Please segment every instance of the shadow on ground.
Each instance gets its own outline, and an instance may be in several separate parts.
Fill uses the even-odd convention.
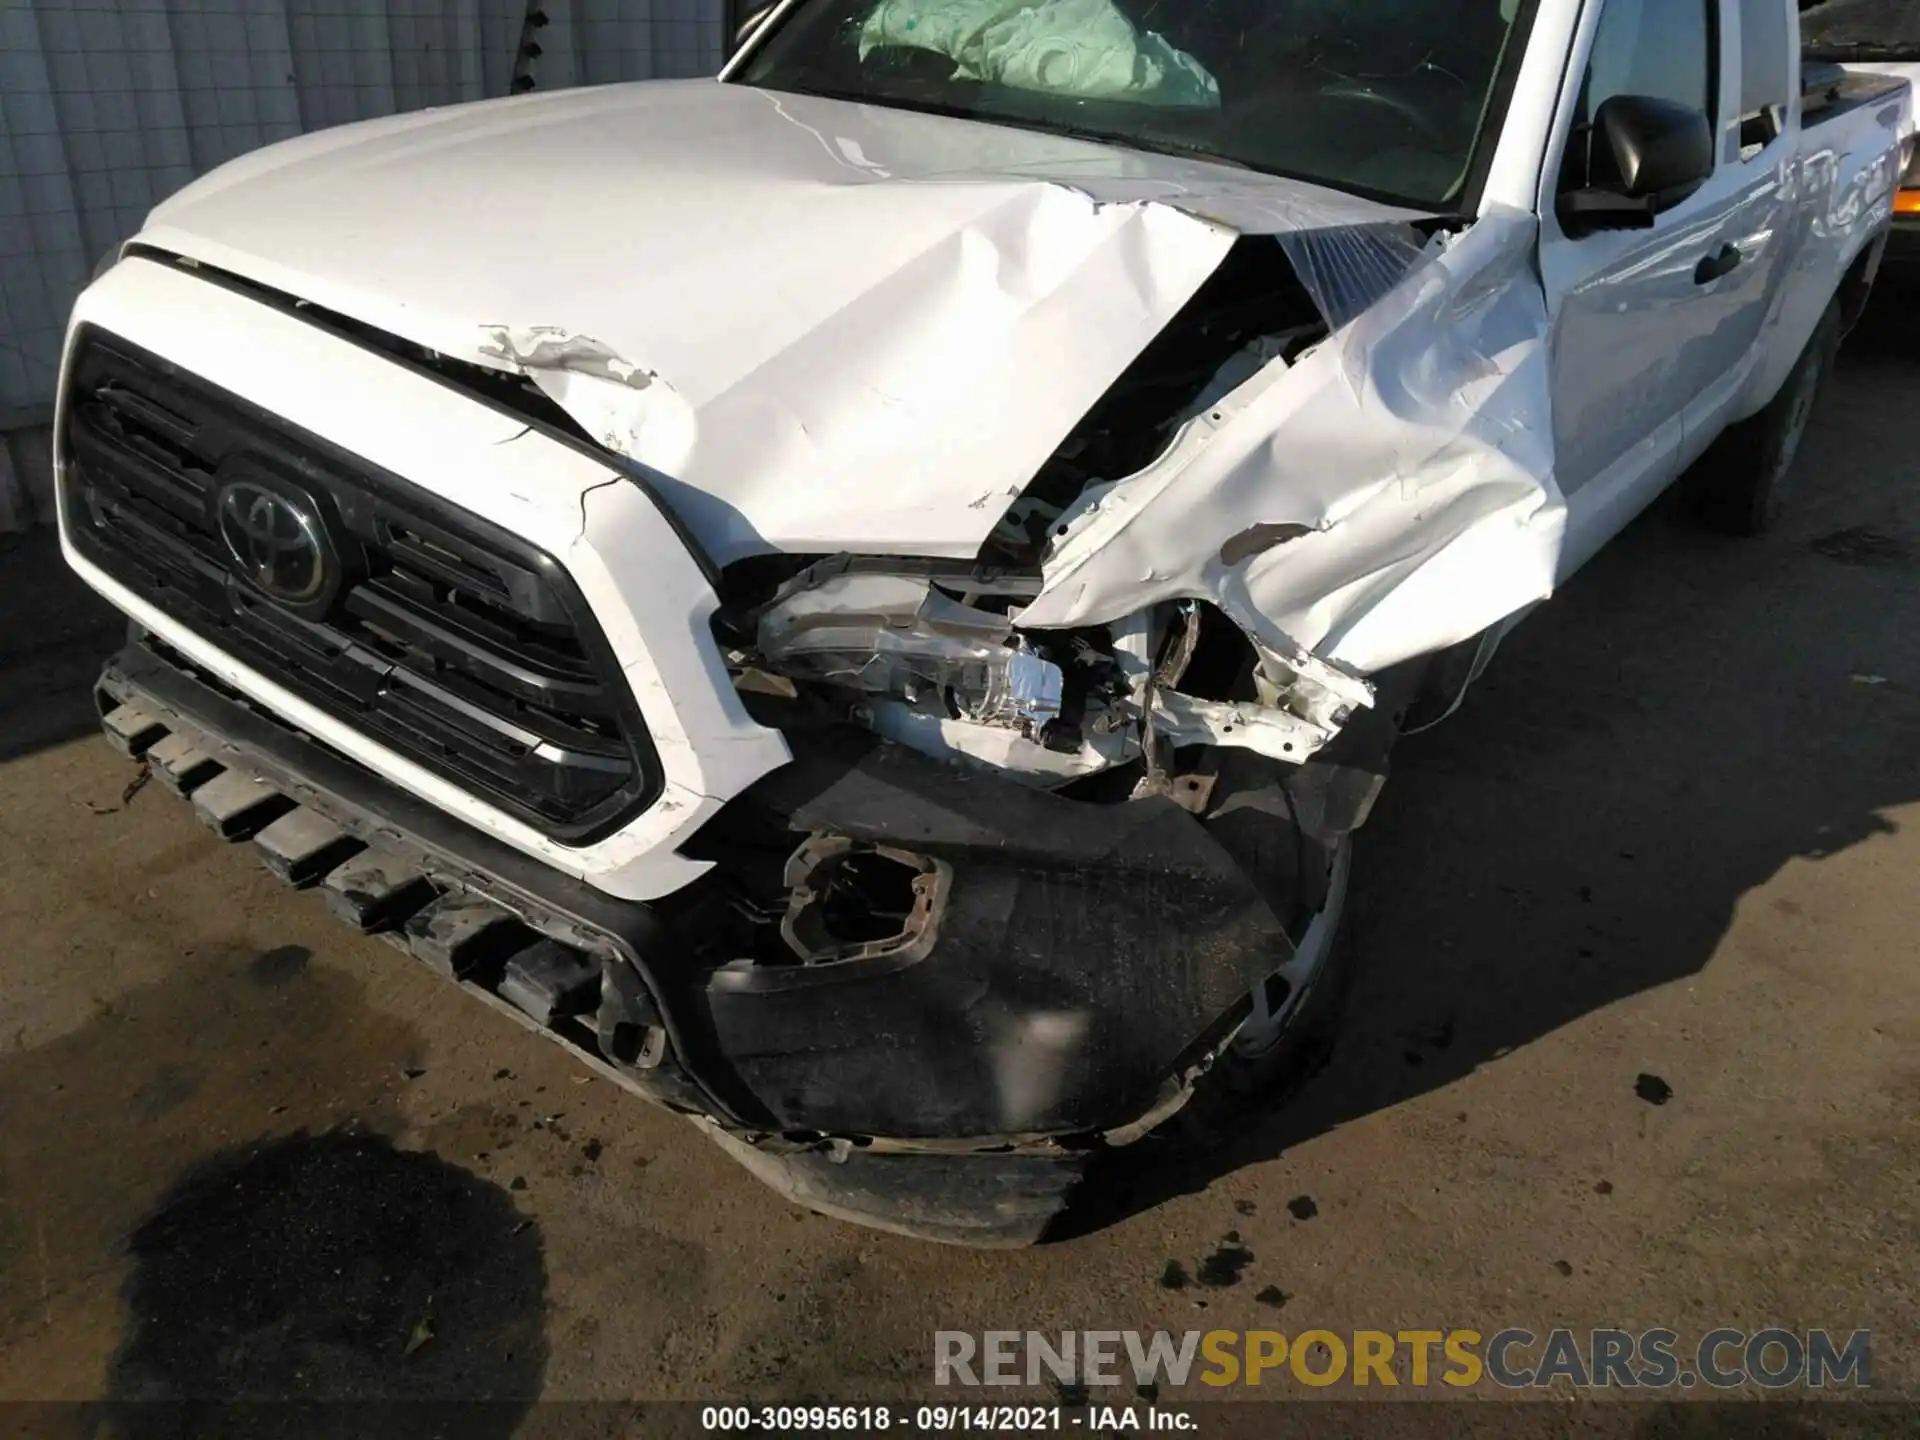
[[[0,1347],[26,1362],[110,1349],[98,1405],[39,1407],[46,1434],[104,1440],[205,1440],[215,1437],[509,1436],[540,1391],[547,1358],[547,1277],[542,1233],[503,1186],[433,1153],[395,1148],[401,1075],[417,1064],[424,1042],[405,1021],[369,1009],[358,983],[294,945],[253,953],[237,942],[190,952],[162,978],[98,1003],[90,1021],[46,1044],[0,1056],[0,1275]],[[119,1297],[99,1279],[120,1271]]]
[[[1920,799],[1920,568],[1920,469],[1910,435],[1886,428],[1920,392],[1920,348],[1897,322],[1920,298],[1918,283],[1880,294],[1874,319],[1853,337],[1800,462],[1800,492],[1782,529],[1756,541],[1720,538],[1696,525],[1676,489],[1513,634],[1458,716],[1396,751],[1396,772],[1359,843],[1350,913],[1360,959],[1344,1030],[1326,1067],[1289,1103],[1254,1113],[1228,1145],[1198,1160],[1174,1160],[1146,1142],[1081,1187],[1084,1199],[1057,1238],[1079,1236],[1406,1098],[1445,1086],[1492,1060],[1624,997],[1685,979],[1708,965],[1741,900],[1794,860],[1818,861],[1895,827],[1890,811]],[[1615,1081],[1629,1104],[1638,1076],[1629,1065]]]

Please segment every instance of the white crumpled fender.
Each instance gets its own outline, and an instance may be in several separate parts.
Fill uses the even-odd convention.
[[[1325,310],[1359,312],[1322,345],[1290,366],[1272,364],[1185,426],[1158,460],[1134,475],[1090,491],[1060,517],[1040,594],[1017,617],[1023,629],[1109,624],[1155,603],[1190,598],[1213,601],[1282,664],[1307,652],[1351,675],[1365,675],[1470,638],[1551,593],[1566,510],[1555,479],[1545,300],[1534,262],[1538,222],[1522,212],[1495,212],[1456,237],[1437,241],[1372,305],[1333,303],[1313,275],[1316,259],[1356,258],[1396,243],[1339,235],[1286,237],[1289,251]]]

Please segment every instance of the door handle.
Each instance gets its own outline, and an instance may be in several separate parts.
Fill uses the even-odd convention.
[[[1703,286],[1710,284],[1733,272],[1741,263],[1743,256],[1739,248],[1729,243],[1722,246],[1720,250],[1702,259],[1695,270],[1695,284]]]

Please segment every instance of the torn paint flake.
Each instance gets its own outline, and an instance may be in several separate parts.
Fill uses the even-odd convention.
[[[551,325],[516,327],[493,325],[483,327],[479,356],[515,367],[607,450],[652,468],[671,470],[684,462],[697,440],[697,419],[690,405],[656,373],[620,355],[604,341]]]
[[[1295,522],[1253,524],[1232,536],[1221,546],[1219,556],[1221,565],[1232,566],[1274,547],[1316,532],[1313,527]]]
[[[485,339],[479,348],[482,354],[505,360],[527,371],[564,370],[609,380],[636,390],[645,390],[658,376],[617,354],[608,344],[589,336],[574,334],[559,326],[514,327],[491,325],[482,327]]]

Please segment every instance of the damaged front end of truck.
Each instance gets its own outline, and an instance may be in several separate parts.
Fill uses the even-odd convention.
[[[715,1137],[761,1178],[817,1209],[914,1234],[981,1245],[1038,1239],[1090,1164],[1145,1139],[1204,1135],[1254,1086],[1280,1084],[1322,1053],[1345,979],[1337,945],[1352,839],[1381,789],[1392,743],[1409,717],[1450,705],[1509,620],[1550,589],[1561,509],[1550,472],[1541,303],[1527,263],[1532,222],[1496,220],[1463,233],[1400,228],[1237,239],[1217,270],[1103,395],[1010,504],[972,560],[855,554],[748,556],[727,567],[713,626],[738,695],[755,719],[786,736],[795,758],[735,800],[684,849],[712,870],[656,907],[697,955],[702,1022],[762,1124],[713,1127]]]
[[[938,1240],[1006,1245],[1038,1240],[1092,1164],[1151,1138],[1216,1125],[1233,1094],[1299,1068],[1321,1044],[1343,980],[1336,941],[1351,852],[1408,718],[1450,703],[1506,623],[1552,588],[1564,509],[1553,480],[1544,309],[1525,215],[1458,223],[1330,201],[1325,213],[1259,187],[1014,180],[917,189],[858,178],[874,205],[968,206],[957,240],[919,258],[910,296],[876,282],[776,354],[674,353],[555,324],[440,325],[431,269],[386,310],[153,224],[133,254],[182,315],[214,284],[296,331],[452,390],[444,423],[472,429],[471,492],[447,503],[397,478],[439,460],[396,425],[379,431],[389,474],[185,373],[194,367],[93,339],[84,298],[62,401],[63,533],[83,573],[154,628],[108,667],[99,695],[108,730],[229,838],[254,838],[271,868],[639,1093],[687,1115],[764,1180],[821,1211]],[[401,679],[449,739],[475,718],[448,634],[399,629],[430,605],[478,635],[587,633],[565,683],[603,705],[566,746],[531,737],[510,762],[554,787],[535,801],[640,817],[670,844],[607,825],[491,833],[474,816],[352,758],[330,728],[349,693],[366,733]],[[252,578],[216,573],[218,534],[177,506],[183,483],[226,505],[236,455],[291,456],[281,477],[245,481],[254,506],[330,492],[320,518],[369,579],[351,632],[331,597],[266,606]],[[610,891],[573,858],[602,841],[654,867]],[[538,497],[527,437],[581,472],[578,493]],[[312,671],[261,702],[274,644],[312,655]],[[184,535],[180,576],[148,583],[135,549]],[[274,402],[324,423],[329,413],[294,380]],[[450,761],[390,726],[374,739],[415,745],[426,772]],[[674,634],[635,620],[650,584]],[[647,748],[621,748],[630,690]],[[395,406],[372,367],[356,404]],[[140,494],[161,462],[176,479],[152,506]],[[725,725],[731,759],[685,715]],[[252,382],[210,347],[202,368]]]

